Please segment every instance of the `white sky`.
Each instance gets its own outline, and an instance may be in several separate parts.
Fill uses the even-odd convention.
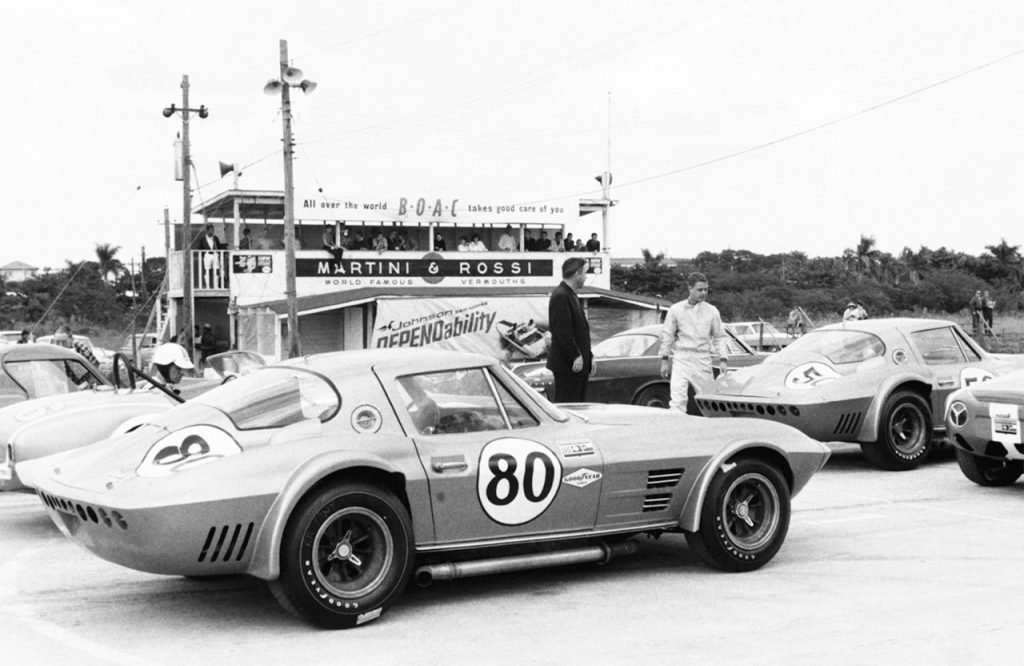
[[[342,2],[44,1],[6,5],[0,31],[0,55],[9,66],[1,113],[4,139],[1,265],[15,260],[57,268],[67,259],[93,259],[96,243],[120,244],[122,260],[163,253],[163,208],[177,221],[182,217],[181,183],[174,181],[172,143],[182,121],[161,116],[164,106],[181,103],[181,75],[189,75],[191,106],[209,106],[210,118],[189,123],[200,200],[231,186],[231,178],[219,179],[218,160],[242,164],[241,188],[281,189],[282,175],[280,103],[261,89],[278,70],[279,39],[287,39],[292,62],[320,85],[312,95],[294,94],[297,198],[317,191],[354,198],[506,197],[514,202],[600,194],[594,178],[607,164],[609,91],[611,95],[611,169],[614,175],[611,244],[615,256],[639,256],[642,246],[680,258],[730,248],[767,253],[800,250],[812,256],[839,255],[863,234],[875,236],[880,249],[896,254],[905,246],[945,246],[978,255],[1001,238],[1024,246],[1020,217],[1024,161],[1024,4],[1017,0],[579,0]],[[862,111],[953,77],[958,78],[871,111]],[[599,231],[595,214],[578,231]],[[822,129],[772,143],[827,123]]]

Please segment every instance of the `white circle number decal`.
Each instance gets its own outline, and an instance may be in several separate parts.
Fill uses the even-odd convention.
[[[821,384],[839,378],[840,374],[830,366],[819,362],[808,362],[797,367],[789,372],[785,380],[786,388],[802,390],[808,390],[817,387]]]
[[[514,438],[501,438],[488,443],[482,450],[478,471],[478,498],[487,515],[497,522],[506,525],[519,525],[531,521],[545,511],[556,495],[562,473],[561,463],[555,454],[537,442]]]

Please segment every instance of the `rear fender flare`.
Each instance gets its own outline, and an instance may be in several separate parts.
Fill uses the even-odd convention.
[[[772,443],[748,440],[735,443],[721,451],[704,466],[691,488],[679,517],[679,527],[685,531],[694,532],[700,528],[700,516],[708,488],[715,474],[724,466],[728,465],[733,458],[750,457],[782,462],[780,470],[792,493],[794,484],[794,475],[786,454],[783,449]]]
[[[906,385],[907,389],[921,392],[930,405],[931,382],[919,374],[915,373],[901,373],[886,378],[879,386],[871,403],[856,437],[856,441],[868,443],[876,441],[880,422],[882,417],[881,412],[888,396],[899,387]]]
[[[285,526],[294,509],[312,488],[325,478],[335,473],[357,467],[378,469],[385,474],[399,474],[404,476],[404,472],[387,460],[361,452],[345,451],[336,451],[321,454],[307,461],[295,470],[276,499],[261,526],[255,542],[254,554],[247,573],[257,578],[272,581],[280,576],[280,550]]]
[[[670,383],[668,379],[662,378],[663,379],[650,380],[637,387],[633,393],[632,400],[635,402],[638,396],[646,389],[657,386],[662,385],[669,389]]]

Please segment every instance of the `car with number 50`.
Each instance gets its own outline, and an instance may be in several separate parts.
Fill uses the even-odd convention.
[[[1013,484],[1024,472],[1024,443],[1022,439],[1021,422],[1024,417],[1024,369],[989,381],[960,389],[949,396],[945,413],[947,431],[954,445],[959,466],[965,477],[981,486],[1007,486]]]
[[[887,470],[910,470],[924,462],[933,446],[933,433],[945,431],[944,409],[947,396],[958,388],[1024,368],[1024,354],[997,355],[986,352],[954,322],[929,319],[894,318],[843,322],[814,329],[770,357],[761,365],[738,370],[718,380],[712,390],[697,395],[698,405],[706,417],[752,416],[791,425],[821,441],[858,442],[869,461]]]
[[[267,580],[280,605],[312,624],[342,629],[374,620],[397,600],[410,578],[421,584],[464,576],[561,564],[599,562],[637,550],[634,534],[683,533],[693,550],[710,566],[729,571],[749,571],[767,564],[782,546],[790,520],[790,500],[828,460],[829,449],[788,426],[747,419],[722,423],[667,410],[625,405],[580,404],[566,410],[549,403],[493,358],[461,352],[393,349],[339,352],[292,359],[242,376],[144,422],[123,435],[60,456],[34,461],[25,473],[60,530],[100,557],[138,570],[195,577],[244,574]]]

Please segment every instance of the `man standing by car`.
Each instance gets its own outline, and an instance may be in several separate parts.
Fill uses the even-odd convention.
[[[56,330],[52,338],[52,344],[72,349],[85,359],[97,369],[100,364],[87,344],[81,341],[75,339],[69,326],[65,325],[61,325]]]
[[[697,387],[710,383],[714,378],[713,360],[717,358],[721,372],[725,370],[727,361],[724,343],[725,334],[718,309],[706,301],[708,290],[708,280],[704,274],[695,272],[689,274],[687,281],[689,292],[688,298],[671,306],[667,312],[661,336],[662,341],[660,349],[662,377],[670,377],[670,408],[678,409],[692,415],[702,415],[694,400]]]
[[[581,402],[585,400],[587,381],[593,366],[589,325],[576,293],[585,284],[586,262],[579,258],[570,258],[562,264],[563,281],[551,292],[548,311],[551,346],[545,366],[554,374],[555,402]]]

